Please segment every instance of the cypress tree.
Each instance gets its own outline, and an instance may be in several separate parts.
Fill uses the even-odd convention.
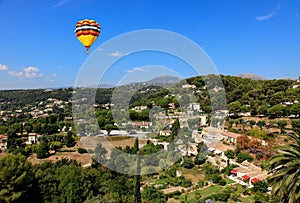
[[[141,180],[140,173],[141,155],[138,155],[137,160],[137,165],[135,179],[134,195],[134,203],[141,203],[141,199],[140,186],[141,186],[140,181]]]
[[[133,150],[134,155],[135,154],[139,151],[139,147],[138,138],[136,138],[134,143]]]

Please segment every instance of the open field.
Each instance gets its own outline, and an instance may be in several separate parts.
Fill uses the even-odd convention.
[[[86,153],[84,154],[80,154],[76,151],[77,152],[57,152],[56,154],[44,159],[38,159],[35,154],[32,155],[28,157],[28,161],[29,161],[34,164],[38,164],[42,163],[46,161],[57,161],[62,159],[65,158],[73,160],[75,160],[82,165],[86,165],[91,163],[91,155]]]
[[[116,147],[120,147],[125,148],[127,146],[133,147],[135,140],[135,138],[126,137],[124,137],[128,139],[119,139],[121,140],[115,139],[111,139],[114,137],[107,137],[107,140],[111,142],[110,143]],[[145,145],[147,142],[147,140],[143,139],[139,139],[139,145]]]
[[[183,167],[179,168],[178,170],[182,172],[184,177],[185,177],[191,180],[192,182],[197,184],[199,180],[203,180],[204,179],[204,175],[201,169],[200,171],[199,168],[197,166],[191,169],[187,169]]]
[[[108,157],[111,153],[110,146],[107,145],[111,145],[115,147],[120,147],[124,148],[127,146],[133,147],[135,139],[135,138],[126,137],[120,136],[111,136],[109,137],[82,137],[77,143],[74,147],[68,148],[64,147],[62,148],[54,154],[47,158],[42,159],[38,159],[35,154],[31,155],[28,159],[31,163],[36,164],[41,163],[47,161],[55,161],[60,160],[64,158],[75,160],[82,165],[87,165],[91,163],[91,159],[92,155],[88,154],[89,153],[79,154],[77,151],[78,148],[88,148],[93,149],[93,146],[96,147],[97,143],[102,143],[102,141],[106,141],[106,143],[103,143],[103,146],[107,146],[108,152]],[[139,140],[139,144],[142,145],[146,144],[147,140]],[[64,150],[73,151],[71,152],[65,152]],[[5,153],[1,153],[0,156],[3,156],[1,155]]]

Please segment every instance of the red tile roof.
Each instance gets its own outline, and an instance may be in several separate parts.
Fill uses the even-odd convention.
[[[259,182],[259,179],[255,178],[254,177],[251,181],[251,183],[255,183]]]
[[[237,174],[237,170],[234,169],[230,171],[232,172],[230,173]]]
[[[242,176],[242,179],[245,181],[249,180],[250,178],[251,177],[247,175],[243,175],[245,176]]]

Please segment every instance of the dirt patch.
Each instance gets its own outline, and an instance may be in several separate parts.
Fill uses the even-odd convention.
[[[123,149],[127,146],[133,147],[135,140],[135,138],[127,138],[129,139],[119,140],[110,141],[111,144],[117,147],[122,147]],[[147,142],[147,140],[141,139],[138,140],[140,147],[146,144]]]
[[[178,170],[182,172],[184,177],[191,180],[192,182],[197,184],[200,181],[198,180],[203,180],[204,178],[204,174],[202,173],[201,172],[196,166],[195,168],[191,169],[182,168],[178,168],[180,169]]]
[[[33,164],[40,164],[46,161],[50,161],[55,162],[64,158],[72,160],[75,160],[82,165],[86,165],[91,163],[91,155],[86,153],[84,154],[80,154],[77,152],[57,152],[57,153],[47,158],[42,159],[38,159],[36,156],[36,154],[29,156],[27,160]]]
[[[167,202],[170,203],[181,203],[182,201],[174,199],[175,198],[169,198]]]

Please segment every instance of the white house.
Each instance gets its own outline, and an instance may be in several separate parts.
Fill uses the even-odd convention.
[[[33,144],[37,143],[37,134],[35,133],[29,133],[28,136],[28,141],[27,139],[26,144]]]
[[[237,140],[237,138],[241,136],[241,135],[236,133],[230,132],[224,131],[226,132],[221,132],[219,136],[219,140],[223,140],[231,142],[235,144],[236,144]]]

